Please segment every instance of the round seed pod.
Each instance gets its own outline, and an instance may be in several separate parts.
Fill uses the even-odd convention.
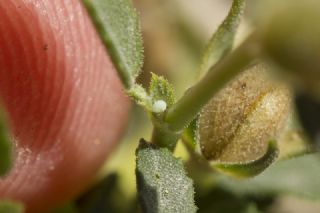
[[[291,106],[290,92],[288,88],[275,82],[270,78],[264,65],[256,65],[238,76],[235,80],[233,80],[214,97],[210,101],[204,108],[199,119],[199,138],[202,153],[206,159],[221,162],[233,163],[254,161],[265,154],[268,146],[268,142],[272,139],[276,139],[284,127],[290,111]]]
[[[292,81],[297,88],[302,89],[320,99],[320,39],[320,27],[319,23],[320,17],[320,1],[316,0],[307,0],[303,1],[299,0],[285,0],[281,1],[275,0],[270,0],[261,2],[261,20],[258,24],[257,29],[257,33],[259,34],[265,55],[285,71],[286,77]]]

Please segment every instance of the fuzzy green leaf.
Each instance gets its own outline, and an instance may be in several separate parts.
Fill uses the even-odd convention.
[[[153,73],[152,74],[149,91],[151,97],[153,102],[155,102],[159,100],[162,100],[166,102],[167,107],[168,107],[172,106],[175,102],[175,98],[173,86],[163,77],[157,75]]]
[[[264,196],[268,195],[272,196],[282,194],[293,195],[314,200],[320,200],[320,158],[319,154],[308,154],[306,155],[278,162],[269,167],[270,168],[258,176],[251,179],[239,181],[220,176],[217,183],[220,185],[233,191],[239,195],[250,194],[256,196]]]
[[[145,142],[142,139],[136,152],[137,160],[137,166],[136,171],[138,191],[141,205],[144,212],[153,213],[175,213],[177,212],[192,213],[196,212],[196,207],[194,203],[194,192],[192,180],[187,177],[181,161],[172,156],[171,152],[165,148],[157,148],[152,145]]]
[[[223,57],[231,51],[233,44],[236,32],[238,28],[245,6],[245,0],[233,0],[233,3],[229,12],[229,13],[212,37],[209,42],[206,48],[203,56],[201,65],[200,69],[200,73],[201,77],[204,74]]]
[[[147,94],[146,90],[140,85],[136,84],[129,90],[128,90],[127,94],[135,101],[135,103],[143,107],[148,111],[151,111],[152,109],[152,102],[151,97]]]
[[[0,107],[0,175],[4,175],[10,170],[11,166],[11,153],[12,145],[10,139],[9,130],[7,126],[7,124],[6,117],[4,112]]]
[[[182,136],[185,143],[193,150],[195,149],[197,144],[198,144],[198,115],[189,125],[184,131]]]
[[[255,176],[259,174],[265,170],[267,168],[275,161],[278,156],[279,151],[277,145],[276,141],[270,141],[268,145],[268,148],[266,153],[260,158],[256,160],[248,162],[240,163],[224,163],[216,162],[212,163],[212,166],[216,169],[228,175],[241,178],[246,178]]]
[[[21,203],[15,202],[8,200],[0,200],[0,213],[23,213],[24,211],[24,207]]]
[[[141,70],[143,62],[143,47],[140,27],[137,13],[130,0],[83,0],[84,3],[100,35],[110,55],[112,60],[118,71],[123,82],[127,88],[131,88],[134,84],[136,78]]]

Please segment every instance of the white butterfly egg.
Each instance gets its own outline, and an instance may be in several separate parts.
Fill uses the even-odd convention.
[[[161,113],[165,111],[167,107],[167,103],[163,100],[158,100],[154,102],[152,106],[152,111],[155,113]]]

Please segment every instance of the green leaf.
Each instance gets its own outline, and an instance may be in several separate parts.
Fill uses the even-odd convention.
[[[130,0],[83,0],[84,3],[100,35],[110,55],[112,60],[118,71],[123,82],[127,88],[131,88],[134,84],[136,78],[141,70],[143,62],[143,47],[140,27],[137,13]]]
[[[165,102],[166,102],[166,106],[168,107],[172,106],[175,102],[175,98],[173,86],[167,81],[164,77],[156,75],[157,74],[152,73],[150,85],[149,90],[149,92],[153,102],[154,103],[157,101],[161,100]]]
[[[279,161],[271,166],[265,172],[254,178],[246,180],[239,181],[220,176],[218,179],[218,184],[235,192],[240,195],[249,194],[256,196],[265,196],[270,195],[270,196],[282,194],[293,195],[319,201],[320,199],[320,161],[319,154],[309,154],[283,161]]]
[[[137,166],[136,171],[138,191],[141,205],[143,212],[154,213],[177,213],[175,212],[191,213],[196,212],[196,207],[194,203],[194,192],[192,180],[187,177],[181,161],[172,156],[171,152],[165,148],[157,148],[152,145],[147,143],[142,139],[136,152],[137,160]]]
[[[10,170],[11,166],[11,162],[12,158],[11,154],[12,144],[10,140],[9,130],[7,124],[7,120],[4,111],[3,111],[0,106],[0,175],[4,175]]]
[[[146,90],[140,85],[136,84],[129,90],[128,90],[127,94],[135,101],[135,103],[143,107],[148,111],[151,111],[152,109],[152,102],[151,97],[147,94]]]
[[[0,200],[0,213],[23,213],[24,211],[24,206],[20,203],[8,200]]]
[[[209,42],[206,48],[203,56],[201,65],[200,70],[200,75],[202,76],[214,65],[223,57],[231,51],[233,44],[236,32],[238,28],[245,6],[245,0],[233,0],[233,3],[229,12],[229,13],[212,37]]]
[[[228,175],[241,178],[246,178],[255,176],[259,174],[265,170],[267,168],[275,161],[278,156],[278,152],[279,153],[276,141],[270,141],[268,145],[268,147],[267,151],[264,156],[256,160],[248,162],[242,163],[226,163],[216,162],[212,163],[212,166],[219,171]]]
[[[198,124],[198,115],[197,118],[194,119],[184,131],[182,136],[184,141],[188,146],[190,148],[193,150],[195,150],[196,146],[198,143]]]

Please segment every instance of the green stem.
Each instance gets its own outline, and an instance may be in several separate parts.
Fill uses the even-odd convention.
[[[174,151],[174,149],[178,140],[180,136],[180,134],[177,134],[171,131],[165,127],[155,126],[154,127],[152,135],[152,142],[156,144],[160,147],[165,147],[169,149],[170,151]]]
[[[230,80],[239,73],[255,59],[260,52],[260,47],[258,43],[254,38],[253,40],[254,35],[252,35],[239,47],[232,53],[224,58],[221,62],[211,68],[208,72],[197,84],[190,88],[178,102],[169,109],[166,115],[165,120],[169,128],[173,132],[181,132],[195,117],[201,110],[204,105]]]

